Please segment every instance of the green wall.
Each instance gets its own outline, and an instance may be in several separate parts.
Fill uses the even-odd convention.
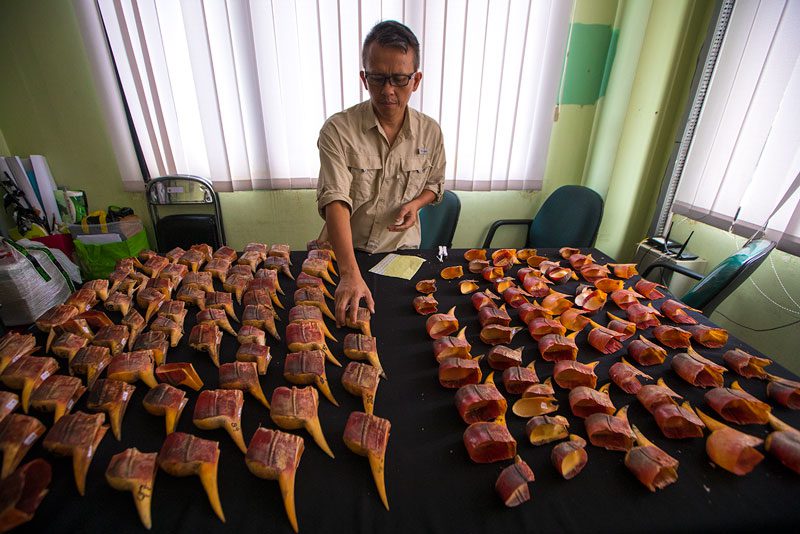
[[[3,133],[9,155],[42,154],[46,156],[54,176],[59,184],[86,191],[92,208],[99,209],[111,204],[130,205],[140,214],[146,210],[143,195],[124,193],[114,153],[107,136],[89,66],[79,33],[71,1],[35,1],[13,0],[0,3],[0,73],[0,129]]]
[[[527,218],[534,214],[541,200],[561,184],[584,183],[592,169],[596,178],[602,164],[602,183],[607,186],[606,207],[597,246],[623,261],[631,258],[637,241],[645,235],[687,98],[694,64],[711,15],[714,2],[685,0],[577,0],[572,23],[576,34],[565,59],[566,77],[552,132],[542,192],[458,192],[462,202],[461,219],[453,242],[456,247],[472,247],[481,244],[492,221],[501,218]],[[3,0],[0,9],[0,152],[11,154],[45,154],[59,184],[87,191],[93,210],[112,203],[130,205],[148,221],[143,195],[124,192],[71,3],[64,0]],[[314,191],[258,191],[220,194],[229,244],[238,248],[250,241],[285,242],[298,249],[318,234],[322,223],[315,210]],[[740,332],[730,329],[768,353],[792,358],[798,337]],[[615,58],[639,58],[625,67],[634,77],[628,94],[616,94],[611,60],[615,55],[613,35],[619,35]],[[706,229],[692,239],[696,250],[709,250],[708,255],[726,256],[714,229]],[[524,240],[523,230],[511,228],[499,231],[494,246],[516,246]],[[739,290],[719,310],[734,312],[753,297],[754,290]],[[779,273],[797,269],[797,258],[775,253]],[[613,144],[602,125],[606,113],[616,113],[620,126],[611,132],[615,137]],[[645,29],[639,45],[625,38],[631,29]],[[800,283],[788,275],[783,277],[790,293],[797,294]],[[589,81],[592,91],[573,85]],[[594,150],[599,146],[615,146],[616,150]],[[625,50],[624,46],[640,46],[637,50]]]
[[[645,21],[622,19],[633,25],[645,23],[647,30],[641,43],[635,75],[625,107],[616,150],[593,155],[598,159],[593,164],[611,169],[610,175],[605,178],[607,187],[605,212],[597,243],[598,248],[623,261],[632,258],[636,245],[645,235],[655,208],[658,193],[682,114],[689,95],[691,77],[712,11],[713,2],[695,2],[691,0],[654,0]],[[624,26],[618,47],[623,48]],[[616,113],[612,106],[601,113]],[[639,8],[644,0],[639,0],[633,7]],[[609,93],[613,91],[613,74]],[[597,184],[597,177],[590,184]],[[623,53],[618,49],[618,57]]]

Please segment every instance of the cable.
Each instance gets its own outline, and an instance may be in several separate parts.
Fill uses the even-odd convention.
[[[758,285],[752,276],[750,275],[749,280],[753,286],[764,298],[777,307],[789,313],[796,315],[800,315],[800,310],[792,309],[785,306],[779,303],[767,295]],[[784,292],[791,301],[797,306],[797,303],[788,292],[783,283],[772,262],[772,269],[780,286],[782,287]],[[734,244],[737,249],[742,246],[737,241],[737,236],[731,232],[731,236]],[[770,261],[772,261],[770,255]]]
[[[800,319],[783,325],[762,329],[753,328],[746,325],[740,323],[732,319],[721,312],[717,310],[716,312],[727,320],[734,324],[746,329],[756,332],[765,332],[772,331],[784,328],[798,324],[800,324]]]
[[[789,293],[778,274],[773,260],[772,255],[770,255],[769,259],[772,270],[776,277],[781,287],[786,295],[795,306],[800,310],[800,306]]]
[[[777,302],[764,293],[764,292],[751,278],[751,283],[762,296],[774,305],[780,308],[785,311],[796,315],[800,315],[800,311],[795,310],[786,307]]]

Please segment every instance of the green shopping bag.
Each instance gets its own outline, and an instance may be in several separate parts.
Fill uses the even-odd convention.
[[[78,239],[74,241],[76,256],[83,278],[87,280],[102,278],[107,278],[114,269],[117,260],[135,256],[142,250],[150,248],[145,230],[141,230],[120,242],[101,244],[86,244]]]

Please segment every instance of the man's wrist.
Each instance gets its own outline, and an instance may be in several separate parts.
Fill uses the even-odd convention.
[[[409,207],[417,211],[419,211],[423,206],[424,205],[422,199],[421,201],[421,197],[418,197],[405,204]]]
[[[356,265],[352,267],[344,267],[340,266],[340,279],[343,278],[360,277],[361,275],[359,267]]]
[[[424,189],[421,194],[407,204],[412,204],[413,202],[413,207],[417,210],[419,210],[425,206],[435,201],[437,197],[435,193],[428,189]]]

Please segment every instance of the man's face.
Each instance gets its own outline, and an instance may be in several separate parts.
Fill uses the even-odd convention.
[[[379,118],[390,119],[398,119],[403,116],[404,112],[412,93],[418,89],[422,76],[422,72],[415,72],[414,65],[414,51],[403,52],[400,48],[384,47],[374,42],[369,47],[365,71],[370,74],[389,76],[390,75],[408,75],[414,73],[407,86],[395,86],[387,81],[381,85],[369,83],[363,70],[360,75],[365,87],[369,92],[371,101],[374,109]]]

